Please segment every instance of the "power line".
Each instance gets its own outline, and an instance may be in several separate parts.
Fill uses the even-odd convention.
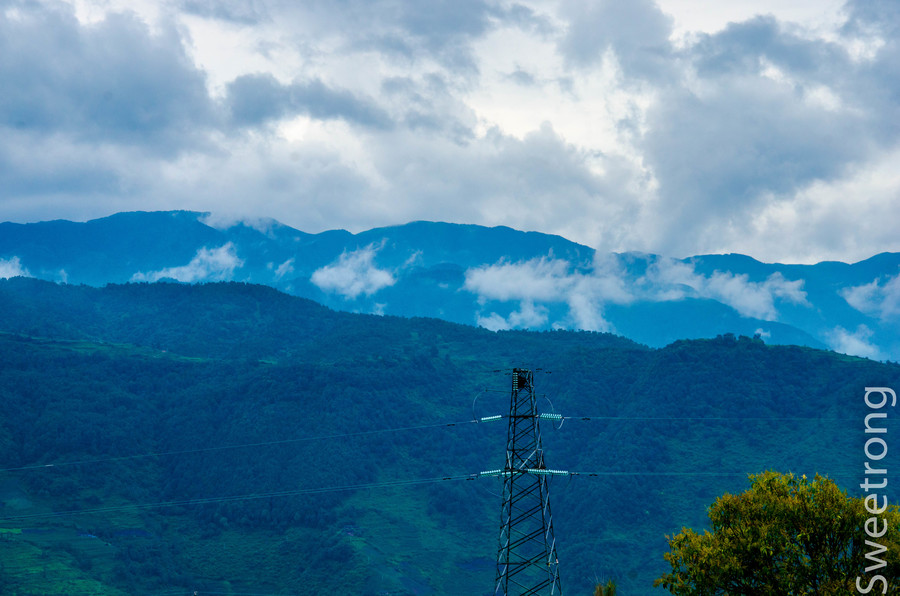
[[[568,472],[567,474],[571,476],[586,476],[590,477],[609,476],[709,476],[713,477],[720,476],[741,476],[745,477],[757,472],[660,472],[620,472]],[[849,477],[852,475],[844,474],[838,474],[837,477]]]
[[[553,414],[540,414],[539,418],[561,421],[569,420],[588,421],[807,421],[840,422],[855,421],[859,418],[833,418],[811,417],[754,417],[726,416],[712,417],[708,416],[686,417],[632,416],[565,416]],[[505,419],[507,415],[495,415],[479,418],[476,422],[486,422]]]
[[[116,462],[137,459],[202,453],[247,448],[290,444],[323,440],[330,440],[387,433],[429,429],[434,428],[462,426],[468,424],[489,422],[506,419],[507,415],[496,415],[461,421],[381,429],[278,440],[157,452],[63,462],[56,462],[44,464],[33,464],[15,467],[0,468],[0,472],[43,470],[62,467]],[[855,421],[857,418],[786,417],[735,417],[731,416],[713,417],[659,417],[637,416],[564,416],[542,413],[539,417],[563,422],[567,420],[590,421],[806,421],[839,422]]]
[[[577,472],[538,468],[527,468],[517,470],[518,473],[540,476],[584,476],[589,477],[632,476],[705,476],[711,477],[732,476],[748,476],[757,472],[734,471],[700,472],[674,471],[668,472],[640,472],[618,471],[590,472]],[[500,469],[480,472],[477,477],[507,476],[510,472]],[[831,476],[842,477],[855,477],[859,474],[837,474]]]
[[[453,427],[478,422],[476,419],[454,422],[402,427],[326,435],[231,445],[217,446],[160,452],[154,452],[115,457],[31,465],[6,468],[0,468],[0,472],[20,471],[59,468],[69,466],[116,462],[137,459],[189,454],[246,448],[288,444],[324,440],[329,440],[386,433],[444,427]]]
[[[446,427],[453,427],[508,419],[509,415],[494,415],[469,420],[369,430],[347,433],[338,433],[308,437],[148,453],[114,457],[0,468],[0,472],[43,470],[73,466],[115,462],[146,458],[203,453],[208,452],[336,439]],[[287,496],[423,484],[450,480],[469,479],[495,475],[492,471],[480,473],[427,479],[418,479],[281,491],[245,495],[212,497],[153,503],[123,505],[90,509],[2,517],[0,520],[12,520],[98,513],[239,501]],[[732,416],[702,417],[614,416],[566,416],[544,413],[535,417],[561,422],[568,420],[595,421],[765,421],[813,421],[832,422],[857,420],[853,418],[790,417],[736,417]],[[747,476],[750,472],[646,472],[611,471],[597,472],[580,472],[554,471],[561,475],[594,477],[661,476]]]
[[[77,510],[29,514],[0,517],[0,521],[7,521],[40,518],[46,518],[136,510],[242,501],[270,498],[355,490],[396,487],[430,484],[445,481],[468,480],[477,478],[479,474],[465,474],[419,479],[411,479],[349,485],[314,488],[230,496],[209,497],[151,503],[142,503]]]
[[[240,495],[208,497],[149,503],[141,503],[85,509],[17,515],[0,517],[0,521],[8,521],[96,514],[149,509],[246,501],[273,498],[349,491],[411,486],[431,484],[448,481],[472,480],[484,477],[495,477],[501,475],[498,470],[477,473],[450,475],[430,478],[408,479],[358,484],[278,491]],[[748,476],[751,472],[724,471],[714,472],[639,472],[617,471],[595,472],[575,472],[539,469],[526,469],[521,472],[540,475],[581,476],[589,477],[664,476],[702,476],[706,477],[725,476]]]
[[[634,420],[647,421],[764,421],[808,421],[839,422],[854,421],[859,418],[833,418],[811,417],[741,417],[737,416],[703,417],[662,417],[630,416],[626,417],[620,416],[565,416],[561,419],[568,420],[574,420],[591,421],[595,420],[618,421]]]
[[[241,592],[227,591],[229,592],[201,590],[196,591],[191,589],[182,589],[170,591],[154,593],[149,596],[216,596],[220,595],[227,596],[293,596],[293,594],[275,593]],[[93,591],[91,595],[95,594]]]

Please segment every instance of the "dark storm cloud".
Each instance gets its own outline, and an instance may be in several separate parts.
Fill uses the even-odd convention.
[[[215,110],[206,90],[204,76],[188,58],[174,28],[169,28],[157,35],[151,35],[146,26],[133,15],[115,14],[96,24],[81,25],[66,5],[43,6],[21,3],[15,12],[0,13],[0,80],[4,89],[0,96],[0,125],[41,134],[61,134],[87,142],[109,142],[139,145],[164,153],[176,151],[193,141],[192,132],[214,124]]]
[[[233,120],[240,126],[254,126],[296,114],[305,114],[317,119],[339,119],[373,128],[389,128],[392,124],[389,115],[370,100],[361,99],[349,91],[332,89],[318,79],[283,85],[270,74],[241,75],[227,86],[227,101]]]

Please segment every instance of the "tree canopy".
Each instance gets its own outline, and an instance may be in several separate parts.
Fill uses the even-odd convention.
[[[802,594],[899,593],[895,584],[900,578],[900,514],[896,505],[888,505],[882,496],[871,494],[864,498],[849,497],[831,480],[817,475],[814,480],[770,471],[750,476],[751,487],[741,495],[724,494],[708,510],[712,529],[701,534],[687,528],[669,539],[670,552],[663,555],[673,568],[654,583],[679,596],[699,596],[753,594]]]

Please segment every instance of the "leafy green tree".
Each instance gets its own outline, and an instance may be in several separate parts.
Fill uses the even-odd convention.
[[[599,583],[595,586],[593,596],[616,596],[616,584],[614,580],[608,580],[605,584]]]
[[[814,480],[770,471],[750,476],[751,488],[739,495],[727,494],[717,499],[708,512],[712,529],[701,535],[687,528],[669,540],[670,552],[663,555],[673,568],[654,583],[679,596],[748,595],[757,594],[827,595],[900,593],[895,583],[900,582],[900,514],[896,505],[888,505],[884,496],[873,493],[864,498],[850,498],[831,480],[817,475]]]

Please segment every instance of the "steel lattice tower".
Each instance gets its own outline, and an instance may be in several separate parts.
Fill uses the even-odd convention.
[[[497,471],[504,479],[495,595],[512,596],[537,595],[561,595],[558,561],[550,507],[548,481],[551,474],[564,472],[546,469],[539,425],[539,418],[557,418],[553,415],[541,415],[537,413],[532,371],[524,369],[513,369],[505,469]]]

